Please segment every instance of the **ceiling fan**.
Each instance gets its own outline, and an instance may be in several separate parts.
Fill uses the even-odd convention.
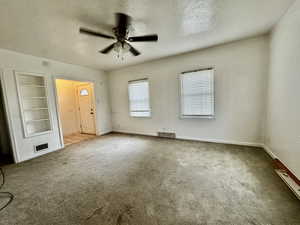
[[[109,35],[105,34],[85,28],[82,27],[79,29],[80,33],[108,39],[116,40],[116,42],[101,50],[99,52],[103,54],[107,54],[113,49],[118,53],[118,57],[123,54],[127,52],[131,52],[134,56],[137,56],[141,54],[141,53],[130,44],[130,42],[154,42],[158,41],[158,35],[156,34],[147,35],[141,36],[129,37],[129,32],[131,24],[131,17],[123,13],[116,13],[116,25],[117,26],[112,29],[114,36]]]

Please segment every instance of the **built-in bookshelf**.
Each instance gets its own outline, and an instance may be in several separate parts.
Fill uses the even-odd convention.
[[[18,90],[19,101],[23,124],[24,132],[24,137],[30,137],[46,133],[51,131],[52,127],[50,117],[47,92],[47,84],[46,80],[44,76],[30,73],[16,72],[16,79]]]

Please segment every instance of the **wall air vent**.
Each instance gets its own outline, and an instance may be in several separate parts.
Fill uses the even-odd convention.
[[[34,146],[35,151],[37,152],[48,149],[48,143],[44,143],[46,144],[42,144]]]
[[[175,133],[165,132],[158,132],[158,136],[164,138],[168,138],[175,139],[176,138],[176,134]]]

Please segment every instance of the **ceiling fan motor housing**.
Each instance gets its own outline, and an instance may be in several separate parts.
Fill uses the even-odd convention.
[[[129,31],[132,30],[131,23],[131,17],[123,13],[116,13],[116,27],[112,30],[114,34],[115,37],[85,28],[80,28],[80,33],[84,33],[85,34],[104,38],[109,39],[113,39],[117,40],[116,42],[103,49],[99,52],[103,54],[108,54],[111,50],[115,49],[119,52],[125,50],[125,52],[129,51],[135,56],[137,56],[141,54],[141,53],[130,44],[130,42],[151,42],[159,40],[157,34],[155,34],[133,37],[129,37]]]

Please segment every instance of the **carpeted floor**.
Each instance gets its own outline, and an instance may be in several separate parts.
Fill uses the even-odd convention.
[[[72,145],[64,149],[24,163],[4,167],[6,175],[6,184],[3,189],[13,192],[16,197],[12,204],[0,213],[0,224],[11,225],[75,225],[79,224],[94,225],[272,225],[300,225],[300,202],[273,171],[271,160],[262,149],[229,145],[162,139],[158,138],[113,134]]]

